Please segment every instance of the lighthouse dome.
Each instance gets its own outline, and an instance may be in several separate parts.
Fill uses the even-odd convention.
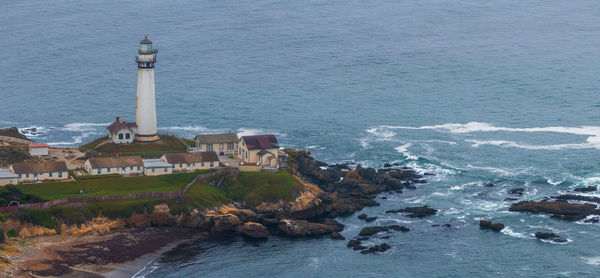
[[[144,39],[140,41],[140,50],[139,48],[140,53],[151,53],[153,52],[152,45],[152,41],[148,39],[147,34]]]

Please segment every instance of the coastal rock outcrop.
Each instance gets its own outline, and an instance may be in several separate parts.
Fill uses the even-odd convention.
[[[371,226],[363,228],[359,233],[359,236],[371,236],[380,232],[392,230],[406,232],[410,231],[410,229],[404,226],[396,225],[391,225],[389,226]]]
[[[341,229],[339,225],[322,223],[317,223],[309,222],[305,220],[285,219],[281,219],[278,226],[279,231],[285,235],[292,237],[298,237],[317,236],[329,234],[333,232],[337,232],[342,231],[343,227],[342,225]]]
[[[515,211],[537,213],[546,213],[551,214],[551,217],[557,219],[575,221],[583,219],[592,214],[600,214],[600,210],[596,209],[596,205],[590,204],[573,204],[561,201],[542,201],[538,202],[532,201],[522,201],[511,205],[508,211]]]

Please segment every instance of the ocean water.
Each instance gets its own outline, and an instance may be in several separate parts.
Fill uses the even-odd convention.
[[[310,149],[316,158],[328,162],[352,162],[374,167],[393,161],[435,175],[416,190],[380,196],[381,206],[360,211],[380,218],[374,224],[401,224],[412,229],[407,233],[392,233],[390,239],[372,239],[368,244],[386,242],[393,247],[384,254],[364,255],[346,248],[346,242],[326,238],[293,240],[274,238],[258,246],[240,240],[224,244],[207,242],[193,243],[186,259],[152,261],[136,277],[517,277],[596,277],[600,275],[600,225],[551,220],[547,216],[508,212],[507,190],[517,187],[525,188],[524,200],[536,200],[600,182],[600,28],[600,5],[594,1],[195,1],[38,1],[2,0],[0,6],[0,127],[38,128],[37,141],[63,145],[80,144],[103,134],[115,115],[134,121],[135,111],[136,65],[134,59],[139,40],[147,33],[159,50],[155,73],[159,131],[187,136],[232,130],[241,134],[276,133],[283,147]],[[384,214],[385,210],[425,204],[441,210],[437,215],[423,219],[410,219],[402,215]],[[337,219],[347,226],[342,234],[351,239],[365,224],[354,215]],[[555,244],[534,239],[535,231],[552,231],[570,240],[565,244]],[[481,230],[477,224],[483,217],[507,224],[501,234]],[[431,226],[450,223],[451,229]],[[494,187],[482,186],[493,181]]]

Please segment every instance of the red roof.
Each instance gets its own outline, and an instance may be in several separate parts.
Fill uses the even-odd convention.
[[[48,144],[29,144],[29,147],[32,148],[37,148],[48,147]]]
[[[131,129],[133,128],[137,128],[137,124],[135,122],[131,123],[127,123],[126,121],[121,122],[120,123],[119,118],[117,115],[115,122],[111,123],[107,128],[111,133],[115,133],[125,127],[127,127]]]
[[[246,145],[249,150],[256,149],[266,149],[279,148],[278,142],[274,134],[269,134],[267,135],[261,135],[243,136],[242,138],[244,141]]]

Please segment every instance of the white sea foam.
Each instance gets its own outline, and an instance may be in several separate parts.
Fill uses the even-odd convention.
[[[596,266],[599,265],[600,265],[600,257],[578,257],[581,259],[587,264]]]
[[[285,137],[286,135],[287,134],[276,132],[278,131],[264,129],[254,128],[240,127],[237,131],[238,136],[247,136],[252,135],[269,134],[273,134],[277,136],[278,137]]]
[[[505,228],[501,230],[501,233],[514,237],[519,238],[528,239],[531,238],[521,233],[515,232],[508,226],[505,227]]]
[[[401,146],[394,148],[397,152],[402,153],[407,159],[412,160],[417,160],[418,158],[418,156],[416,156],[408,152],[408,147],[409,149],[412,145],[412,143],[408,143]]]
[[[390,138],[396,135],[396,133],[386,129],[374,128],[370,128],[366,130],[369,133],[379,138]]]
[[[65,131],[80,132],[94,130],[98,127],[105,127],[109,125],[111,123],[90,123],[85,122],[81,123],[74,123],[68,124],[59,129]]]
[[[527,132],[531,133],[538,132],[545,132],[558,133],[588,136],[585,142],[581,143],[565,144],[543,145],[535,145],[523,144],[512,141],[502,140],[490,140],[486,141],[478,140],[468,140],[469,142],[474,143],[474,147],[485,145],[493,145],[497,146],[541,150],[579,149],[590,148],[596,148],[600,149],[600,126],[561,127],[561,126],[523,128],[498,127],[488,123],[480,122],[470,122],[465,124],[451,123],[436,125],[416,127],[398,126],[381,126],[380,129],[401,129],[424,130],[440,130],[451,133],[458,134],[464,134],[478,132]]]

